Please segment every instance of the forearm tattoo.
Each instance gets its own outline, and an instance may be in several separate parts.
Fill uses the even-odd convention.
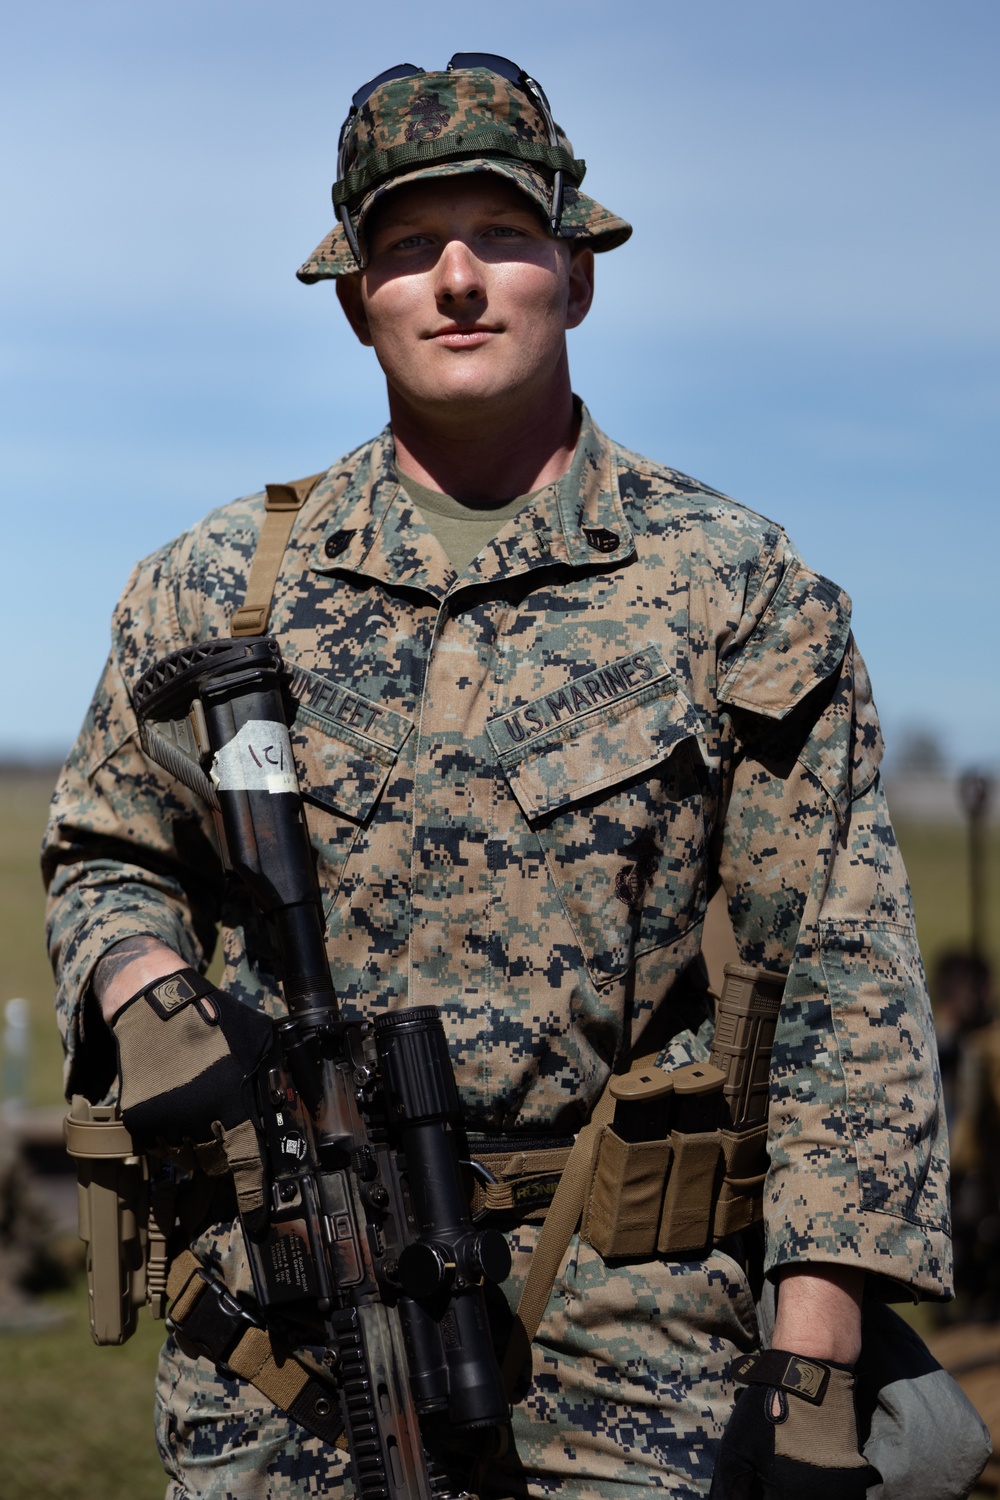
[[[162,940],[146,935],[141,935],[124,939],[117,943],[104,954],[95,967],[92,982],[92,989],[97,1000],[101,1001],[114,979],[137,958],[162,948]]]

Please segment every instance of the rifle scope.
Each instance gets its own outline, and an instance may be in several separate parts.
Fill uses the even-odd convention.
[[[407,1178],[418,1237],[401,1252],[397,1277],[405,1293],[406,1318],[413,1357],[411,1377],[417,1409],[426,1412],[447,1411],[449,1422],[462,1427],[499,1426],[507,1419],[507,1400],[491,1344],[482,1281],[504,1281],[512,1263],[505,1237],[496,1229],[479,1230],[471,1223],[456,1138],[463,1120],[440,1012],[433,1006],[380,1015],[375,1022],[375,1041],[391,1133],[398,1138],[407,1166]]]

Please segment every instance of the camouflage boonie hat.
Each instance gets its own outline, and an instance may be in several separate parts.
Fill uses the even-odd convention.
[[[617,247],[630,237],[632,226],[580,191],[586,163],[575,158],[569,141],[553,121],[542,89],[523,74],[527,88],[487,66],[451,67],[446,72],[424,72],[402,66],[364,97],[361,90],[342,131],[338,181],[332,190],[339,221],[296,274],[306,284],[356,271],[358,266],[342,219],[348,215],[352,234],[359,238],[366,216],[380,197],[407,182],[474,172],[487,172],[503,176],[533,201],[559,237],[603,251]],[[554,192],[561,197],[561,211],[553,215]]]

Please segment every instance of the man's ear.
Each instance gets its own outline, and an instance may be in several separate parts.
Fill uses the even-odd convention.
[[[359,271],[338,277],[336,281],[336,289],[339,302],[356,336],[363,345],[371,347],[373,343],[363,299],[361,283],[363,273]]]
[[[588,245],[571,247],[569,271],[566,328],[571,329],[580,325],[589,311],[594,296],[594,252]]]

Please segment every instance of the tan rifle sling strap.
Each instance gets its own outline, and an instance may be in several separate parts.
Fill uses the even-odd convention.
[[[231,637],[260,635],[266,632],[270,617],[274,592],[282,561],[297,515],[326,471],[290,483],[266,485],[266,507],[255,553],[252,560],[246,595],[243,605],[235,610],[231,618]]]
[[[615,1102],[610,1093],[610,1077],[588,1122],[579,1132],[549,1207],[530,1261],[503,1363],[503,1374],[509,1397],[521,1372],[530,1358],[531,1345],[542,1318],[564,1255],[580,1222],[593,1174],[601,1127],[612,1120]],[[646,1066],[654,1063],[656,1054],[636,1060],[634,1066]]]
[[[278,1354],[259,1318],[229,1293],[225,1285],[204,1268],[190,1250],[184,1250],[172,1262],[167,1284],[169,1322],[183,1339],[227,1375],[243,1377],[275,1405],[311,1433],[338,1447],[344,1447],[344,1428],[338,1392],[289,1354]]]

